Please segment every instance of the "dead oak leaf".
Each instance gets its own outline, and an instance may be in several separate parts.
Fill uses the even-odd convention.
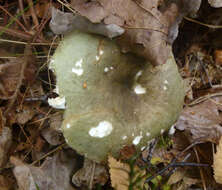
[[[71,173],[76,165],[76,161],[72,158],[68,158],[67,154],[63,153],[65,152],[61,152],[56,154],[52,157],[47,157],[46,159],[41,166],[42,167],[37,167],[26,164],[14,157],[9,158],[11,162],[15,167],[13,170],[13,172],[17,181],[19,188],[19,189],[26,190],[31,190],[38,189],[35,187],[37,187],[42,190],[74,190],[74,188],[70,183],[70,177]]]
[[[123,163],[110,156],[109,156],[108,160],[109,170],[111,181],[111,186],[117,190],[127,190],[131,188],[135,190],[137,190],[146,188],[148,187],[144,184],[147,176],[145,170],[142,170],[134,164],[132,168],[126,163]]]
[[[189,139],[191,142],[197,140],[214,142],[218,142],[222,133],[222,118],[219,112],[221,109],[222,98],[220,97],[216,97],[218,98],[213,98],[201,103],[191,107],[186,107],[182,112],[176,124],[176,128],[183,131],[184,129],[189,135]]]
[[[168,41],[168,37],[169,31],[173,31],[170,35],[171,41],[173,41],[177,35],[178,31],[178,25],[182,19],[182,16],[191,10],[184,11],[180,13],[179,9],[181,10],[188,5],[192,3],[192,1],[188,1],[182,0],[177,4],[173,3],[169,4],[161,11],[157,8],[160,6],[158,0],[151,0],[147,1],[143,0],[102,0],[92,1],[88,2],[80,0],[72,0],[71,5],[79,14],[87,18],[94,23],[98,23],[103,21],[106,24],[114,24],[124,28],[125,32],[122,36],[117,39],[123,52],[127,52],[130,51],[142,56],[153,64],[157,65],[165,63],[168,57],[171,50],[169,44],[165,42]],[[198,0],[199,6],[201,1]]]

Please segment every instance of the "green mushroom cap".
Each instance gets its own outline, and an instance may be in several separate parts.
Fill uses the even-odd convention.
[[[154,67],[146,61],[131,54],[122,54],[114,40],[110,40],[103,37],[74,31],[66,36],[57,48],[52,60],[51,66],[55,72],[60,96],[66,98],[66,107],[62,127],[67,143],[78,152],[97,162],[106,161],[108,154],[117,157],[120,150],[126,145],[134,144],[138,151],[146,145],[148,141],[157,136],[161,131],[169,128],[175,122],[179,115],[183,105],[184,95],[184,89],[183,82],[179,74],[173,55],[169,55],[167,62],[165,64]]]

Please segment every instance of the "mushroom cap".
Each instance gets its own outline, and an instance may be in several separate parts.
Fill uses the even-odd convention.
[[[169,128],[176,120],[183,106],[184,94],[184,89],[183,82],[179,74],[173,55],[169,55],[167,62],[165,64],[154,67],[142,59],[132,54],[122,54],[119,49],[114,40],[110,40],[100,36],[74,31],[66,36],[56,49],[51,66],[54,70],[56,75],[60,96],[66,98],[66,107],[62,127],[67,143],[79,153],[97,162],[106,161],[108,155],[110,154],[117,157],[120,150],[126,145],[134,144],[137,150],[147,145],[147,142],[158,135],[161,131]]]

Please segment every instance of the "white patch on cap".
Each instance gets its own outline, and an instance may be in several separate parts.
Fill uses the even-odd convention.
[[[122,136],[123,141],[124,140],[127,139],[127,136]]]
[[[166,81],[165,79],[164,84],[169,84],[167,80]]]
[[[147,131],[146,136],[150,136],[150,133],[148,132]]]
[[[65,109],[65,104],[66,100],[65,102],[65,97],[59,97],[61,96],[54,98],[48,98],[48,104],[54,108],[59,109]]]
[[[56,92],[54,93],[59,94],[59,89],[57,85],[56,84],[56,88],[52,90],[54,91],[52,92]]]
[[[81,68],[72,68],[72,72],[79,76],[81,76],[83,73],[83,69]]]
[[[166,90],[167,90],[167,86],[163,86],[163,89]]]
[[[69,123],[66,125],[66,128],[70,128],[71,127]]]
[[[102,138],[106,136],[110,135],[113,129],[112,124],[110,122],[106,121],[103,121],[99,122],[99,123],[97,127],[96,127],[91,128],[89,131],[89,135],[93,137],[100,138]]]
[[[97,62],[100,58],[100,57],[96,55],[95,57]]]
[[[103,55],[104,53],[103,49],[102,51],[101,49],[99,52],[99,55]]]
[[[176,129],[175,130],[175,125],[172,125],[168,133],[169,135],[173,135],[175,133]]]
[[[142,148],[141,146],[141,151],[143,151],[146,147],[147,146],[143,146]]]
[[[81,57],[81,59],[77,61],[75,65],[76,67],[80,67],[81,69],[83,60]]]
[[[138,145],[139,144],[141,139],[142,139],[143,136],[136,136],[133,141],[134,146],[135,145]]]
[[[112,70],[115,68],[112,66],[109,68]]]
[[[107,68],[106,66],[104,69],[104,72],[108,72],[109,70],[108,66]]]
[[[135,81],[137,81],[140,76],[141,76],[143,71],[141,69],[140,72],[139,70],[135,76]]]
[[[146,93],[146,89],[139,84],[136,84],[135,88],[134,86],[134,92],[137,94],[145,94]]]

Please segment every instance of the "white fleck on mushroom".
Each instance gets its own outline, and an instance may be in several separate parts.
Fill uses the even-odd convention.
[[[170,83],[166,80],[164,80],[164,84],[168,84]]]
[[[139,144],[141,139],[142,139],[143,136],[136,136],[133,141],[134,146],[135,145],[138,145]]]
[[[59,109],[65,109],[65,104],[66,100],[65,102],[65,97],[59,97],[61,96],[54,98],[48,98],[48,104],[54,108]]]
[[[103,49],[102,51],[101,49],[99,52],[99,55],[103,55],[104,53]]]
[[[141,151],[145,150],[146,146],[142,146],[144,147],[141,147]]]
[[[104,72],[108,72],[109,70],[108,66],[107,68],[106,66],[104,69]]]
[[[147,131],[146,136],[150,136],[150,133],[148,132]]]
[[[81,76],[83,74],[84,70],[81,68],[72,68],[72,72],[79,76]]]
[[[167,86],[163,86],[163,89],[166,90],[167,90]]]
[[[169,135],[173,135],[175,133],[176,129],[175,130],[175,125],[172,125],[168,133]]]
[[[93,137],[100,138],[102,138],[106,136],[110,135],[113,129],[112,124],[110,122],[106,121],[103,121],[99,122],[99,123],[97,127],[96,127],[91,128],[89,131],[89,135]]]
[[[134,92],[137,94],[145,94],[146,93],[146,89],[139,84],[136,84],[135,88],[134,86]]]
[[[66,125],[66,128],[70,128],[71,127],[69,123]]]
[[[97,62],[100,58],[100,57],[96,55],[95,57]]]
[[[76,62],[75,66],[78,67],[82,67],[83,58],[82,60],[82,58]]]
[[[164,133],[164,129],[161,129],[160,133],[163,134]]]
[[[127,139],[127,138],[126,134],[125,136],[122,136],[123,141],[124,140]]]

